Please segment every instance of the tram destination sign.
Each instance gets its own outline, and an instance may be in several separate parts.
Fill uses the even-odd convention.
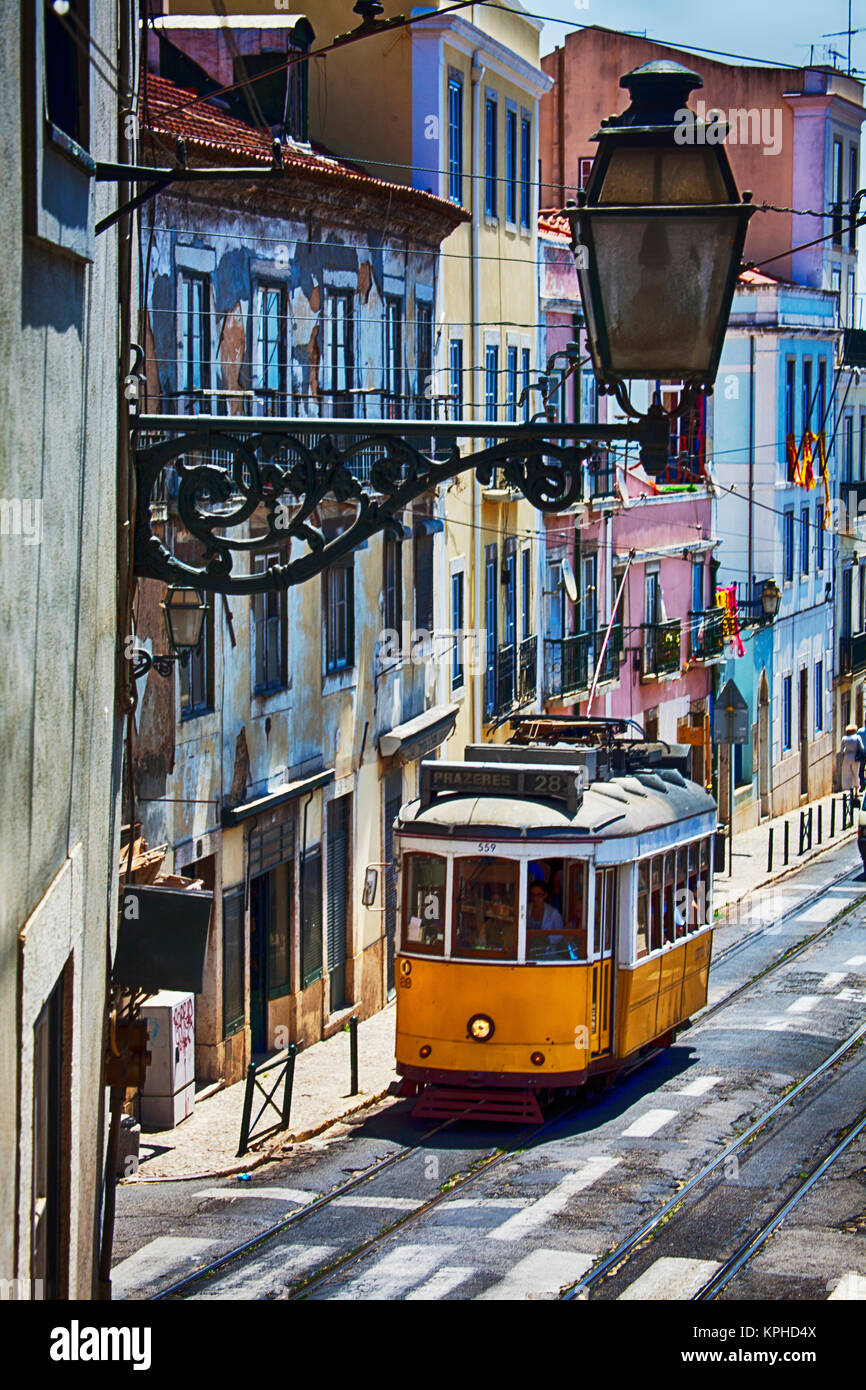
[[[443,793],[455,793],[472,796],[491,796],[530,800],[551,800],[563,803],[569,816],[576,814],[582,800],[585,783],[585,769],[579,766],[563,768],[517,764],[472,764],[442,761],[431,761],[421,763],[420,794],[422,808],[429,806]]]

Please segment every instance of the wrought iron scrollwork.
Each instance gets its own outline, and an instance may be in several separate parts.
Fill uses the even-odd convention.
[[[380,531],[403,539],[402,513],[419,496],[467,471],[476,470],[483,485],[500,468],[509,484],[543,512],[563,511],[581,498],[581,465],[591,451],[577,443],[561,443],[560,434],[575,435],[575,427],[439,425],[399,422],[381,422],[358,438],[358,421],[214,421],[181,422],[175,417],[139,417],[137,431],[157,429],[168,437],[134,447],[138,494],[135,545],[135,573],[177,585],[228,594],[253,594],[294,586],[317,575]],[[177,509],[181,523],[202,550],[202,564],[194,565],[173,554],[152,528],[151,505],[162,471],[174,465],[179,479]],[[233,573],[236,556],[269,553],[289,541],[305,544],[305,552],[255,573]],[[329,500],[354,507],[354,514],[339,534],[326,537],[320,508]],[[460,454],[456,440],[476,431],[478,436],[508,434],[474,453]],[[254,536],[236,534],[255,515],[263,524]],[[435,457],[413,443],[409,435],[420,442],[435,440]]]

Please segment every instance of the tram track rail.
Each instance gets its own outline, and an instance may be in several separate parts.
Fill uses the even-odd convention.
[[[329,1263],[290,1283],[286,1295],[289,1300],[304,1298],[466,1188],[470,1184],[521,1151],[529,1140],[534,1140],[575,1113],[586,1109],[586,1096],[540,1125],[525,1128],[513,1142],[473,1161],[468,1171],[453,1173],[443,1180],[438,1192]],[[430,1128],[415,1144],[405,1145],[239,1244],[150,1296],[149,1302],[181,1297],[286,1232],[411,1157],[422,1152],[433,1136],[472,1116],[470,1111]],[[829,923],[799,942],[689,1022],[688,1028],[700,1026],[837,928],[866,899],[866,892],[842,909]],[[651,1220],[649,1231],[640,1230],[629,1249],[647,1237],[693,1188],[812,1082],[844,1054],[838,1049],[774,1107],[705,1168]],[[743,945],[754,941],[771,927],[800,914],[825,895],[828,889],[851,877],[853,870],[846,870],[777,919],[745,937]],[[658,1053],[658,1048],[638,1061],[628,1072],[648,1064]],[[866,1023],[842,1048],[851,1047],[866,1031]],[[724,952],[712,961],[713,966],[730,957]],[[741,948],[738,941],[728,952]],[[579,1284],[587,1288],[587,1276]]]
[[[712,965],[720,965],[740,954],[756,941],[767,935],[769,931],[776,929],[779,924],[801,914],[823,898],[828,891],[847,880],[853,882],[853,876],[861,871],[859,866],[855,868],[848,868],[842,871],[805,898],[782,914],[780,918],[776,918],[747,931],[739,940],[724,948],[712,958]],[[742,907],[742,899],[730,906],[737,909],[738,917]],[[724,926],[724,919],[714,922],[714,931]],[[768,885],[764,891],[772,891],[772,885]],[[749,898],[750,904],[754,902],[754,898]],[[730,917],[730,907],[726,915]]]
[[[855,1050],[866,1037],[866,1022],[845,1039],[819,1064],[698,1171],[680,1190],[634,1230],[607,1255],[593,1265],[581,1279],[561,1289],[559,1301],[572,1301],[592,1292],[608,1277],[619,1270],[632,1255],[649,1240],[674,1216],[684,1215],[681,1209],[688,1198],[732,1157],[747,1145],[793,1102],[829,1073],[836,1064]],[[708,1290],[739,1257],[739,1263],[728,1272],[727,1283],[773,1232],[790,1209],[806,1192],[864,1127],[857,1122],[841,1147],[820,1164],[782,1208],[722,1267],[704,1287]],[[719,1283],[718,1292],[726,1285]]]

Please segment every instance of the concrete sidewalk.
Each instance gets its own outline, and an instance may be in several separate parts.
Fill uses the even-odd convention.
[[[193,1115],[173,1130],[142,1135],[139,1173],[127,1181],[170,1180],[244,1172],[279,1155],[286,1147],[319,1134],[352,1113],[383,1098],[397,1077],[394,1068],[394,1003],[359,1025],[359,1095],[350,1096],[349,1034],[344,1031],[297,1054],[290,1129],[253,1144],[242,1159],[236,1158],[245,1090],[244,1082],[217,1091],[209,1090],[196,1105]],[[715,881],[716,920],[721,927],[728,908],[766,884],[790,875],[828,849],[851,842],[852,868],[858,861],[854,827],[842,833],[841,795],[836,796],[836,834],[830,840],[830,797],[813,804],[813,848],[799,857],[799,811],[777,818],[734,837],[733,871],[717,875]],[[774,870],[768,873],[768,831],[774,829]],[[789,860],[783,864],[784,822],[789,822]],[[818,805],[822,811],[823,843],[817,844]],[[262,1102],[257,1091],[253,1117]]]

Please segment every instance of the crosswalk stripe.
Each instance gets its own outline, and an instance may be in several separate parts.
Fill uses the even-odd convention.
[[[697,1078],[683,1087],[674,1091],[674,1094],[684,1096],[701,1096],[718,1084],[721,1078],[717,1076],[706,1076]]]
[[[846,978],[847,972],[842,971],[836,972],[829,972],[824,975],[821,982],[823,988],[828,989],[834,988],[840,984]]]
[[[534,1201],[523,1210],[516,1213],[499,1226],[488,1233],[488,1238],[503,1241],[518,1241],[565,1208],[573,1195],[585,1189],[619,1163],[621,1159],[614,1157],[598,1156],[588,1158],[578,1172],[569,1174],[560,1181],[552,1191]]]
[[[335,1207],[405,1211],[414,1210],[423,1204],[423,1199],[415,1199],[390,1196],[369,1196],[351,1194],[334,1199],[331,1205]]]
[[[660,1257],[619,1295],[619,1301],[653,1300],[658,1301],[683,1301],[691,1298],[720,1267],[718,1262],[713,1261],[676,1257]]]
[[[305,1205],[318,1199],[321,1193],[295,1188],[274,1186],[244,1187],[239,1186],[235,1188],[217,1188],[207,1189],[196,1194],[197,1198],[212,1200],[220,1199],[225,1200],[238,1198],[255,1199],[263,1199],[288,1202],[298,1205]]]
[[[111,1273],[113,1298],[123,1298],[173,1272],[186,1273],[186,1265],[197,1260],[218,1243],[213,1239],[172,1236],[161,1236],[155,1238],[115,1266]]]
[[[479,1295],[477,1301],[490,1301],[523,1300],[533,1297],[555,1297],[561,1288],[580,1279],[593,1263],[594,1257],[588,1253],[541,1249],[533,1252],[517,1263],[506,1276]]]
[[[257,1300],[281,1291],[308,1272],[330,1261],[338,1253],[339,1245],[306,1245],[298,1243],[271,1247],[255,1260],[218,1277],[190,1296],[193,1301],[206,1301],[230,1299]]]
[[[650,1137],[680,1113],[676,1110],[659,1108],[650,1110],[640,1117],[622,1133],[622,1137]]]
[[[385,1300],[399,1297],[409,1288],[425,1280],[448,1255],[453,1253],[454,1247],[449,1244],[414,1245],[408,1244],[390,1252],[358,1277],[341,1286],[335,1296],[337,1300],[374,1299]]]
[[[420,1286],[406,1295],[406,1301],[433,1301],[444,1297],[477,1272],[472,1266],[444,1266],[436,1272]]]
[[[866,964],[866,955],[861,954],[853,956],[843,963],[847,967],[858,967]]]
[[[818,1002],[818,996],[810,995],[806,995],[799,998],[787,1007],[786,1013],[805,1013],[811,1011]]]
[[[866,1300],[866,1276],[861,1275],[854,1271],[847,1271],[837,1283],[828,1297],[828,1301],[840,1301]]]

